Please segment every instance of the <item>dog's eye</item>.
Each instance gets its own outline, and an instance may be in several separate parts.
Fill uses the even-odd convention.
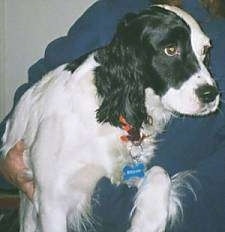
[[[165,54],[168,56],[173,56],[181,54],[180,53],[180,52],[177,46],[175,45],[171,45],[167,47],[164,49]]]

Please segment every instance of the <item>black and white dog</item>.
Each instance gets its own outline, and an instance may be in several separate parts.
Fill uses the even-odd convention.
[[[71,63],[63,65],[48,74],[39,82],[27,91],[18,104],[12,117],[8,122],[3,141],[3,151],[5,155],[21,138],[25,141],[27,148],[24,154],[24,159],[32,174],[36,187],[32,204],[22,193],[21,202],[21,232],[67,232],[68,225],[72,225],[79,231],[82,219],[90,216],[91,209],[90,204],[92,193],[99,179],[105,176],[111,179],[112,183],[118,183],[124,180],[130,180],[137,184],[138,190],[132,212],[132,220],[129,232],[164,232],[167,222],[176,218],[178,195],[174,189],[174,185],[179,185],[180,177],[173,182],[162,167],[154,167],[149,170],[145,170],[145,165],[152,159],[155,146],[154,139],[157,133],[160,133],[174,112],[187,115],[205,115],[215,111],[219,102],[219,95],[215,83],[207,69],[208,51],[211,45],[209,39],[202,31],[197,23],[189,14],[178,8],[165,5],[157,5],[145,10],[138,14],[128,14],[120,24],[112,41],[109,45]]]

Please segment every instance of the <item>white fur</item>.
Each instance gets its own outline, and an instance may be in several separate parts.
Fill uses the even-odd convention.
[[[132,225],[131,226],[130,231],[135,232],[141,232],[145,231],[152,232],[163,232],[166,226],[168,215],[168,210],[170,203],[170,196],[171,182],[169,177],[163,168],[155,166],[146,173],[146,177],[140,185],[139,190],[137,194],[135,204],[133,210],[135,210],[135,215],[132,221]],[[154,185],[154,191],[152,188]]]
[[[100,125],[96,120],[96,111],[99,107],[100,101],[97,96],[96,88],[94,82],[94,70],[98,65],[95,61],[92,54],[73,74],[65,70],[65,64],[51,72],[26,92],[16,107],[13,116],[7,123],[7,128],[3,138],[3,150],[5,157],[11,147],[15,145],[19,140],[23,139],[27,148],[24,154],[24,160],[33,176],[35,184],[35,192],[32,204],[23,193],[21,199],[21,225],[20,232],[66,232],[68,224],[80,231],[83,217],[91,221],[91,211],[90,202],[93,190],[98,180],[104,176],[109,177],[113,183],[121,183],[121,169],[128,163],[132,161],[129,153],[132,148],[131,143],[123,143],[120,138],[125,132],[106,123]],[[131,232],[157,232],[164,231],[170,216],[175,217],[180,205],[176,194],[172,194],[173,184],[165,170],[159,167],[154,167],[146,173],[144,180],[140,183],[134,206]],[[173,96],[183,92],[182,101],[187,101],[189,95],[193,95],[193,86],[198,86],[198,82],[211,81],[205,69],[204,78],[197,80],[196,74],[182,86],[179,93],[171,89],[165,98],[161,99],[156,95],[152,89],[146,89],[146,109],[154,124],[143,124],[143,133],[150,136],[142,142],[143,154],[140,158],[145,164],[151,160],[155,147],[154,139],[157,133],[161,132],[171,116],[171,111],[176,110],[190,113],[191,109],[195,111],[197,107],[192,100],[186,110],[179,102],[173,103]],[[192,19],[181,11],[175,10],[193,25],[193,35],[199,36],[196,42],[201,47],[202,42],[205,38]],[[209,108],[211,112],[217,106],[214,102],[214,107]],[[199,51],[196,46],[196,55],[199,56]],[[175,8],[166,7],[171,11]]]

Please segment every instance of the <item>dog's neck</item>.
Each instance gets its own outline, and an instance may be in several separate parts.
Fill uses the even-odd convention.
[[[166,110],[161,101],[160,96],[156,95],[150,87],[145,90],[145,105],[146,109],[149,119],[147,122],[144,122],[139,130],[132,130],[135,129],[132,125],[127,122],[125,118],[120,117],[120,121],[121,127],[126,133],[121,136],[120,139],[127,144],[127,148],[131,157],[134,162],[148,163],[153,156],[155,147],[155,138],[157,134],[163,132],[164,129],[167,123],[170,119],[172,115],[171,111]]]
[[[128,133],[127,134],[126,136],[121,136],[121,140],[128,142],[129,140],[134,146],[135,144],[139,146],[145,138],[151,137],[153,140],[157,134],[163,132],[164,129],[167,123],[170,119],[172,115],[172,113],[166,109],[163,105],[161,101],[160,96],[156,95],[152,89],[151,88],[147,88],[145,92],[146,98],[145,106],[149,119],[147,122],[143,122],[142,126],[138,129],[133,127],[133,125],[129,124],[123,116],[121,115],[119,119],[121,128]]]
[[[154,92],[151,88],[147,88],[145,91],[146,99],[145,105],[147,113],[149,116],[149,123],[143,125],[144,129],[145,130],[149,131],[149,132],[153,137],[157,135],[159,133],[163,132],[164,129],[166,125],[170,119],[172,115],[172,113],[166,109],[165,108],[162,103],[160,97],[154,93]]]

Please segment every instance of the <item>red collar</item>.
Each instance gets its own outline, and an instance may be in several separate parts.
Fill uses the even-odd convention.
[[[124,135],[119,138],[124,142],[126,142],[131,141],[134,145],[138,145],[137,146],[141,144],[143,140],[148,136],[145,135],[140,133],[140,130],[139,130],[135,128],[130,124],[127,122],[125,118],[121,115],[120,114],[119,121],[121,125],[121,128],[127,132],[127,135]]]

